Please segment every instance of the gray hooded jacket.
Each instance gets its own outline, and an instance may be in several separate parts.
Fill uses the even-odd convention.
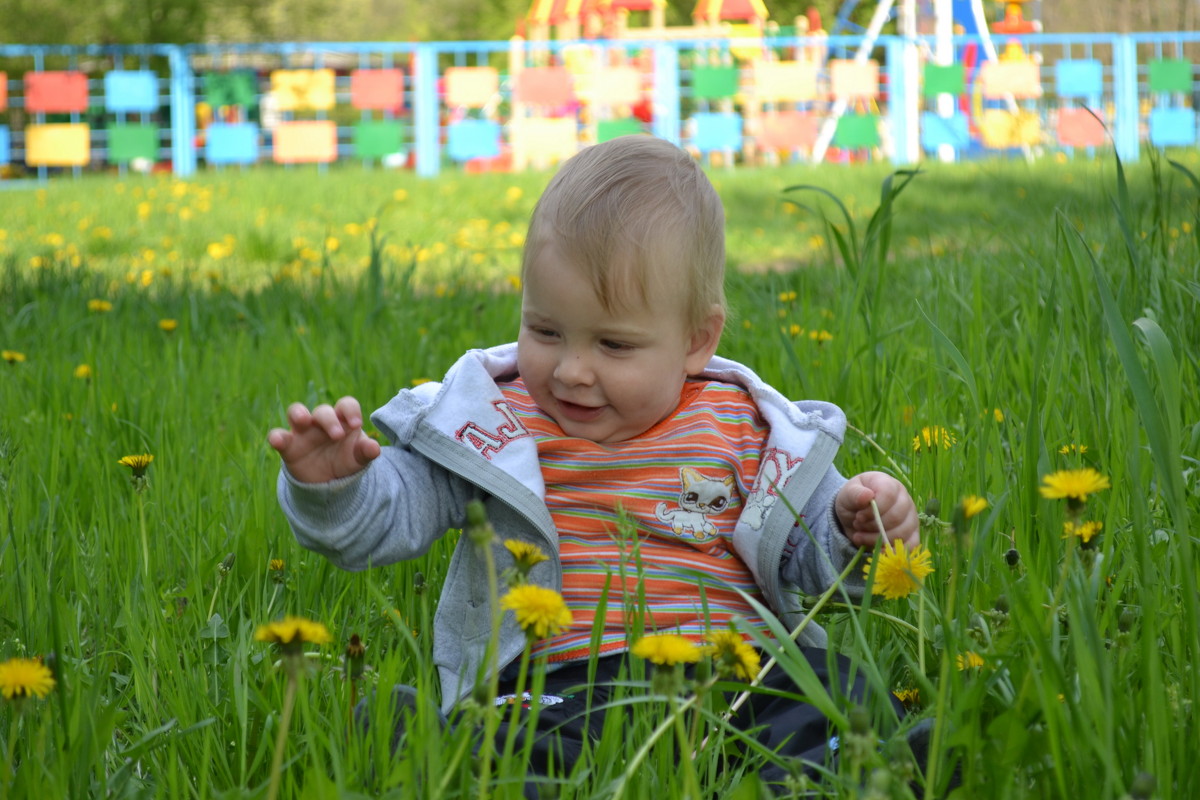
[[[535,441],[505,403],[497,382],[517,375],[515,344],[466,352],[441,381],[403,390],[370,418],[392,443],[361,473],[324,484],[302,484],[283,469],[277,486],[280,503],[299,543],[348,571],[421,557],[448,530],[463,527],[467,501],[481,498],[499,538],[531,542],[551,557],[531,570],[529,580],[561,592],[562,576],[556,532],[546,503]],[[834,497],[845,480],[831,465],[845,432],[845,416],[837,406],[819,401],[790,402],[743,365],[715,356],[700,377],[738,385],[747,389],[770,429],[757,480],[746,499],[733,536],[733,546],[753,575],[770,607],[789,629],[801,619],[800,594],[818,594],[830,586],[858,550],[841,532],[833,512]],[[434,618],[434,657],[441,681],[444,712],[471,691],[489,641],[490,619],[486,560],[465,537],[456,546]],[[498,662],[501,669],[519,656],[526,640],[511,613],[504,616],[500,632]],[[810,623],[801,634],[799,644],[824,647],[827,639],[821,627]],[[862,595],[862,576],[853,573],[845,583],[852,596]],[[495,549],[498,569],[512,562],[506,549]],[[796,523],[792,509],[801,510],[808,532]]]

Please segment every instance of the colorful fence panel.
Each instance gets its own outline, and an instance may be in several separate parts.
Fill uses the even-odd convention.
[[[265,163],[323,168],[348,160],[412,168],[426,176],[447,169],[483,170],[550,166],[593,142],[645,131],[679,143],[700,158],[727,163],[880,159],[906,165],[925,157],[976,158],[1059,154],[1092,156],[1111,147],[1130,162],[1145,148],[1196,147],[1200,32],[1156,34],[1010,36],[995,55],[975,36],[956,37],[953,64],[932,63],[930,45],[882,35],[864,52],[860,37],[666,40],[662,41],[304,44],[76,48],[0,47],[0,164],[44,177],[61,169],[171,169],[179,174]]]

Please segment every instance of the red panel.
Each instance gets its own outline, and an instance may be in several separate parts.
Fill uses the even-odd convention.
[[[1107,140],[1103,123],[1104,114],[1098,111],[1099,120],[1083,108],[1064,108],[1059,111],[1056,134],[1059,142],[1062,146],[1076,147],[1088,147],[1103,146]]]
[[[7,86],[7,73],[0,71],[0,111],[6,110],[8,105]]]
[[[88,92],[86,75],[80,72],[52,71],[26,73],[25,78],[25,110],[31,113],[56,113],[85,112],[88,107]]]
[[[351,104],[358,109],[370,109],[400,111],[404,105],[403,71],[399,69],[362,69],[351,72]]]
[[[764,115],[762,119],[762,132],[758,139],[759,145],[764,149],[788,151],[811,148],[819,134],[820,120],[816,114],[798,111],[783,111]]]
[[[574,93],[572,89],[570,73],[563,67],[538,67],[523,69],[518,75],[515,88],[514,98],[517,102],[543,105],[560,106],[569,104],[574,101]]]

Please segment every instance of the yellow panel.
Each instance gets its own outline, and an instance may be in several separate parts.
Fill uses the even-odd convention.
[[[1040,118],[1036,112],[1022,111],[1014,114],[1004,109],[985,109],[980,119],[980,129],[984,145],[990,148],[1002,149],[1041,144],[1043,137],[1043,131]]]
[[[331,120],[304,120],[281,122],[273,131],[273,159],[278,163],[327,163],[337,159],[337,135],[335,122]]]
[[[480,108],[495,100],[499,90],[499,75],[494,67],[450,67],[445,71],[446,104],[450,106],[459,106]]]
[[[512,143],[515,164],[525,163],[546,164],[567,159],[578,151],[577,124],[574,117],[556,118],[544,118],[532,117],[512,120]]]
[[[52,166],[59,167],[88,165],[90,158],[90,138],[88,125],[81,123],[54,123],[56,124],[31,125],[26,128],[26,162],[32,166]]]
[[[743,61],[752,61],[763,56],[762,33],[760,28],[753,24],[729,24],[728,29],[728,35],[730,39],[734,40],[730,48],[731,54],[737,59]],[[748,40],[757,40],[753,44]],[[736,40],[744,40],[740,42]]]
[[[335,106],[335,78],[334,71],[330,69],[317,69],[315,70],[276,70],[271,73],[271,89],[278,100],[278,108],[282,111],[317,110],[329,110]]]
[[[759,62],[754,67],[755,94],[759,101],[774,102],[808,101],[816,99],[818,69],[816,64],[796,61],[781,61],[777,62]]]
[[[1042,97],[1042,90],[1038,65],[1031,61],[987,61],[982,65],[980,77],[982,95],[989,100],[1010,95],[1018,99]]]
[[[638,102],[642,95],[640,73],[633,67],[614,67],[596,75],[594,81],[584,81],[586,88],[585,98],[597,104],[618,105],[631,105]],[[583,91],[577,87],[577,94]]]
[[[836,100],[877,99],[879,92],[879,64],[872,59],[861,63],[846,59],[835,59],[830,61],[831,90]]]
[[[593,47],[589,45],[568,45],[563,47],[560,54],[564,65],[573,75],[592,73],[596,69],[597,60],[596,53]]]

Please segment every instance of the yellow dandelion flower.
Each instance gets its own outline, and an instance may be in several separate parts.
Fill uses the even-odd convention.
[[[700,647],[690,640],[678,634],[661,634],[646,636],[637,641],[631,650],[634,655],[661,666],[674,666],[680,664],[698,662],[703,653]]]
[[[974,495],[969,495],[963,499],[961,504],[964,518],[970,519],[984,510],[988,507],[988,501],[984,498]]]
[[[1040,494],[1046,499],[1065,499],[1081,502],[1085,502],[1090,494],[1111,488],[1110,479],[1091,468],[1072,470],[1062,470],[1042,477],[1043,485],[1039,487]]]
[[[533,638],[542,639],[559,633],[572,623],[572,615],[561,595],[552,589],[531,584],[523,584],[513,588],[502,597],[500,603],[502,607],[514,612],[517,622],[527,635]]]
[[[1059,448],[1058,452],[1061,454],[1066,455],[1076,454],[1081,455],[1088,451],[1088,446],[1075,443],[1068,443]]]
[[[408,194],[407,190],[401,188],[394,190],[393,195],[393,200],[396,202],[404,202],[408,198]]]
[[[173,332],[178,328],[178,324],[177,320],[169,318],[159,320],[158,327],[163,331],[168,333]]]
[[[743,681],[751,681],[757,676],[760,669],[760,657],[758,651],[747,642],[743,636],[733,631],[714,631],[707,636],[708,645],[705,650],[713,659],[719,674],[728,675]]]
[[[967,651],[967,652],[956,656],[955,662],[957,667],[960,671],[982,667],[985,663],[983,658],[977,653],[973,651]]]
[[[523,197],[523,191],[520,187],[512,186],[506,190],[506,199],[509,203],[513,203],[519,200]]]
[[[277,644],[285,648],[294,647],[307,643],[322,645],[332,641],[332,637],[324,624],[301,617],[288,615],[283,619],[259,626],[255,635],[255,640]]]
[[[893,694],[906,710],[910,710],[920,705],[920,692],[918,687],[911,687],[909,688],[894,690]]]
[[[26,361],[26,357],[25,354],[17,351],[5,350],[0,351],[0,357],[6,362],[10,364],[21,363]]]
[[[925,426],[912,440],[913,450],[917,452],[950,449],[957,441],[954,433],[941,426]]]
[[[887,599],[896,599],[905,597],[921,588],[923,579],[934,571],[931,562],[931,553],[921,545],[917,545],[911,552],[907,551],[904,541],[898,540],[888,545],[884,545],[880,551],[872,593],[882,595]],[[874,557],[867,560],[863,570],[864,577],[869,576]]]
[[[88,380],[92,377],[93,373],[91,366],[87,364],[80,364],[74,369],[73,373],[75,378],[83,380]]]
[[[808,333],[809,338],[819,344],[822,344],[833,339],[833,335],[827,330],[822,329],[820,330],[813,330]]]
[[[273,572],[279,572],[284,570],[285,566],[285,560],[278,558],[269,559],[268,565],[268,569]]]
[[[503,542],[504,546],[514,558],[517,568],[523,575],[528,573],[529,569],[538,564],[549,560],[547,555],[535,544],[513,539],[508,539]]]
[[[795,291],[785,291],[779,293],[778,298],[779,302],[784,303],[794,302],[798,298],[798,293]]]
[[[132,471],[133,477],[138,478],[143,476],[154,459],[154,455],[150,454],[126,455],[117,461],[121,465],[129,467]]]
[[[89,311],[102,313],[110,311],[113,307],[111,302],[103,299],[92,299],[87,302],[87,307]]]
[[[1064,533],[1062,538],[1069,538],[1073,536],[1079,538],[1084,544],[1088,544],[1094,537],[1100,533],[1103,527],[1103,523],[1099,521],[1086,521],[1079,524],[1069,520],[1063,522],[1063,527]]]
[[[56,682],[50,670],[40,659],[13,658],[0,664],[0,692],[6,700],[22,699],[33,695],[43,699],[54,687]]]

